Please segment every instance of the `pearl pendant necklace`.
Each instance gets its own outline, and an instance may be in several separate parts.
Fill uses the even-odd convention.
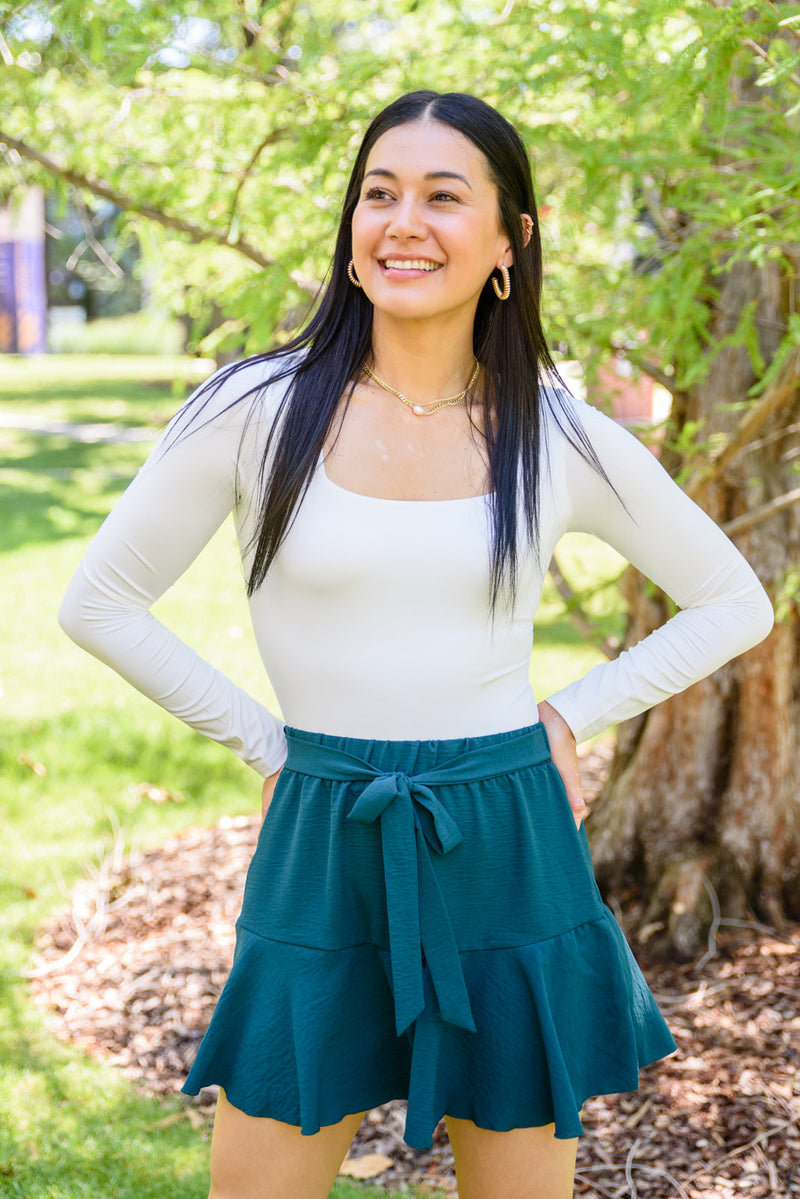
[[[463,401],[476,380],[481,366],[475,358],[473,371],[465,388],[456,395],[439,400],[427,405],[411,402],[403,393],[396,389],[376,375],[366,363],[362,363],[362,371],[378,385],[395,396],[417,416],[429,416],[442,408],[455,405]]]

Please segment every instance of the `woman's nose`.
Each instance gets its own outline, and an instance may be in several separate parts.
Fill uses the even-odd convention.
[[[427,232],[419,206],[413,197],[409,197],[398,202],[392,209],[386,232],[389,236],[400,240],[410,238],[422,238],[426,236]]]

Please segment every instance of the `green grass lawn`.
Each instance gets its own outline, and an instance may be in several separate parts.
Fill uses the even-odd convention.
[[[119,827],[128,847],[153,845],[179,829],[258,809],[261,781],[233,755],[184,728],[70,643],[55,623],[58,603],[85,545],[148,451],[146,444],[87,444],[0,427],[0,709],[0,809],[4,823],[0,847],[0,1195],[38,1199],[201,1199],[206,1193],[206,1137],[185,1118],[169,1120],[183,1105],[145,1098],[113,1069],[57,1042],[29,1001],[24,973],[34,961],[33,934],[48,912],[65,902],[71,884],[110,848]],[[112,421],[155,428],[165,422],[201,369],[189,360],[68,357],[27,361],[0,358],[0,415],[34,412],[45,420]],[[159,615],[207,657],[268,704],[276,702],[257,658],[231,526],[228,522],[158,608]],[[532,669],[539,698],[581,674],[602,658],[573,631],[556,596],[548,590],[540,612]],[[617,573],[617,557],[586,537],[572,538],[560,550],[563,570],[578,589]],[[616,590],[605,587],[589,604],[607,633],[618,626]],[[156,783],[183,796],[180,803],[153,804],[137,788],[141,782]],[[338,1199],[382,1195],[380,1189],[340,1180],[332,1193]]]
[[[90,354],[65,356],[51,355],[36,359],[6,355],[0,356],[0,415],[14,413],[33,415],[45,421],[113,421],[121,425],[158,427],[165,422],[188,391],[206,378],[213,368],[213,363],[208,360],[175,356],[149,357]]]

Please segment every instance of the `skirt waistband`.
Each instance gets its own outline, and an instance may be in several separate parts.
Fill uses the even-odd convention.
[[[285,730],[288,752],[287,767],[297,773],[343,781],[368,781],[378,774],[403,768],[402,763],[426,763],[424,769],[406,767],[405,772],[416,778],[434,772],[437,784],[477,781],[548,761],[550,750],[544,726],[541,722],[534,725],[501,733],[455,739],[408,741],[383,741],[308,732],[288,726]]]
[[[453,928],[436,874],[432,854],[445,855],[464,840],[457,824],[436,793],[436,788],[479,781],[544,763],[551,757],[544,726],[540,723],[524,730],[457,741],[423,742],[419,745],[431,748],[434,765],[412,773],[382,768],[367,760],[372,745],[386,750],[393,744],[307,733],[287,727],[288,755],[285,768],[295,773],[332,781],[364,784],[346,819],[365,825],[379,823],[384,869],[396,1028],[398,1036],[408,1029],[424,1009],[423,952],[429,970],[443,1020],[473,1032],[475,1028]]]

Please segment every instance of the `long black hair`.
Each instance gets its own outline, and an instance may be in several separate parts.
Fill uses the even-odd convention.
[[[473,333],[473,352],[484,369],[481,402],[491,487],[491,602],[493,611],[504,584],[513,603],[517,579],[520,513],[528,540],[536,544],[539,509],[539,474],[542,431],[540,378],[544,372],[556,373],[541,325],[542,253],[530,164],[522,138],[508,121],[482,100],[464,93],[419,90],[400,97],[372,119],[358,151],[347,188],[329,276],[314,313],[301,333],[279,348],[235,364],[214,378],[217,385],[253,361],[277,360],[278,369],[269,380],[294,375],[269,433],[262,458],[261,507],[247,586],[249,596],[261,585],[306,493],[342,396],[347,404],[371,349],[372,303],[348,278],[347,267],[352,255],[351,227],[370,151],[380,137],[394,127],[422,120],[434,120],[450,127],[472,142],[483,154],[498,195],[500,227],[509,240],[513,257],[510,298],[500,302],[488,279],[478,300]],[[567,408],[559,405],[558,420],[585,458],[604,474],[585,433]],[[528,213],[534,222],[529,242],[525,245],[521,214]]]

